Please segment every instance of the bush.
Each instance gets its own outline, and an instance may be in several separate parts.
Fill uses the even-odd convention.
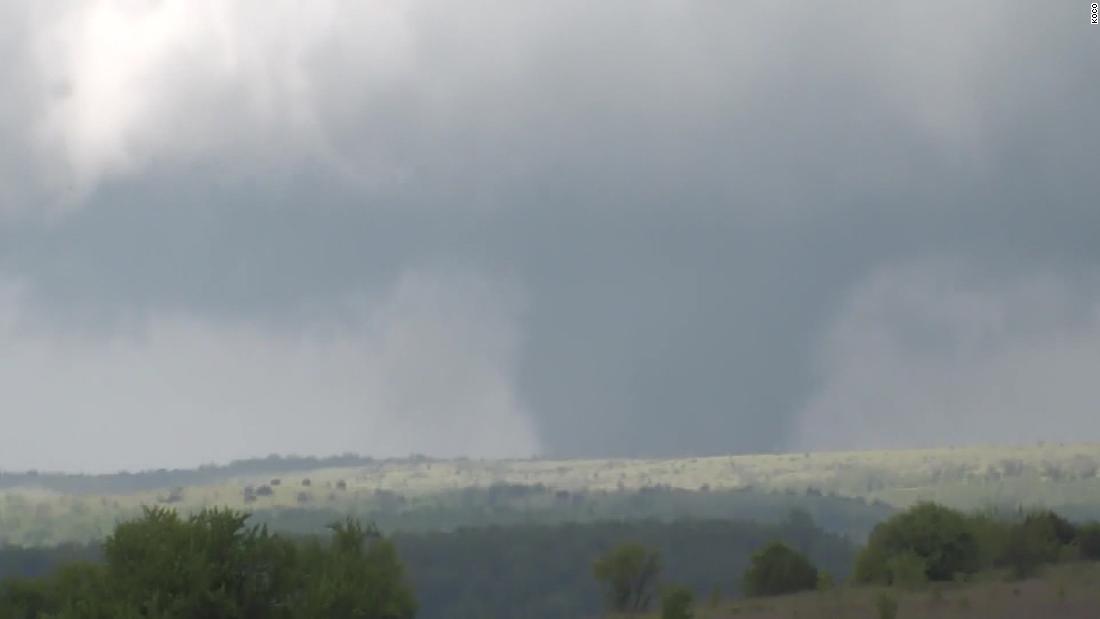
[[[817,590],[821,592],[825,592],[833,590],[835,587],[835,583],[831,575],[826,570],[819,570],[816,586]]]
[[[1050,510],[1042,510],[1028,514],[1023,521],[1023,526],[1032,529],[1040,536],[1050,541],[1051,544],[1064,545],[1072,543],[1077,534],[1077,528],[1066,519]]]
[[[921,503],[891,518],[875,527],[864,550],[857,559],[855,574],[856,579],[863,582],[893,583],[892,564],[896,569],[898,557],[911,556],[923,561],[925,576],[930,581],[952,581],[958,573],[967,574],[976,572],[980,566],[980,552],[971,521],[960,512],[931,503]]]
[[[779,542],[774,542],[752,555],[750,567],[744,573],[744,591],[749,596],[764,596],[777,595],[815,589],[818,583],[818,571],[806,557]]]
[[[626,613],[643,611],[648,607],[652,594],[652,590],[660,570],[660,559],[657,552],[636,543],[625,543],[614,548],[593,563],[593,576],[606,587],[607,602],[610,609],[615,612]]]
[[[995,511],[991,510],[986,512],[971,516],[969,520],[975,538],[979,548],[979,565],[984,568],[994,566],[1003,554],[1012,524]]]
[[[1100,523],[1094,522],[1081,526],[1078,530],[1075,542],[1079,549],[1082,558],[1089,560],[1100,560]]]
[[[921,589],[928,583],[927,566],[924,559],[912,552],[907,552],[895,556],[887,561],[887,567],[890,583],[894,585],[909,589]]]
[[[1034,574],[1042,564],[1058,562],[1062,557],[1072,555],[1066,550],[1077,536],[1076,527],[1060,516],[1048,510],[1030,513],[1023,521],[1012,526],[1009,530],[1006,544],[998,563],[1010,568],[1013,578],[1025,578]]]
[[[689,589],[682,587],[671,587],[666,589],[662,596],[662,604],[661,619],[693,619],[694,615],[692,611],[693,599],[692,593]]]
[[[1036,573],[1040,565],[1056,560],[1058,555],[1058,547],[1042,536],[1034,528],[1018,525],[1011,529],[1002,555],[998,563],[1010,569],[1012,577],[1019,579],[1030,577]]]
[[[894,619],[898,616],[899,603],[896,597],[887,592],[881,592],[876,599],[876,610],[879,619]]]

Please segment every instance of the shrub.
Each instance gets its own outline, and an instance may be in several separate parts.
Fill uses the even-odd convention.
[[[1056,560],[1058,547],[1053,545],[1034,528],[1020,524],[1012,528],[1009,533],[1008,540],[999,564],[1009,568],[1013,577],[1019,579],[1027,578],[1035,574],[1040,565]]]
[[[661,619],[693,619],[694,615],[692,610],[693,598],[692,592],[688,589],[683,587],[671,587],[666,589],[662,596],[662,604]]]
[[[750,565],[744,575],[744,591],[749,596],[762,596],[777,595],[815,589],[818,583],[818,571],[806,557],[779,542],[773,542],[752,556]]]
[[[887,562],[887,570],[891,584],[910,589],[921,589],[928,583],[927,566],[924,559],[912,552],[906,552],[891,557]]]
[[[996,565],[1003,555],[1008,542],[1009,533],[1013,525],[995,513],[991,511],[970,517],[971,527],[979,548],[979,566],[988,567]]]
[[[1065,545],[1072,543],[1077,534],[1077,528],[1065,518],[1050,510],[1041,510],[1029,514],[1024,518],[1023,526],[1033,529],[1041,536],[1049,540],[1052,544]]]
[[[857,581],[892,584],[891,561],[896,566],[897,557],[907,555],[918,557],[924,563],[926,579],[933,581],[952,581],[957,573],[970,574],[980,568],[980,555],[972,524],[962,513],[933,503],[921,503],[891,518],[875,527],[864,550],[857,559],[855,574]]]
[[[896,597],[887,592],[881,592],[876,599],[876,610],[879,619],[894,619],[898,616],[899,603]]]
[[[1060,547],[1058,556],[1056,560],[1059,563],[1072,563],[1082,560],[1083,556],[1078,545],[1074,543],[1075,544],[1064,545]]]
[[[821,592],[825,592],[833,590],[835,587],[835,583],[831,575],[826,570],[819,570],[816,586],[817,590]]]
[[[998,563],[1009,567],[1014,578],[1025,578],[1034,574],[1042,564],[1058,562],[1063,556],[1071,556],[1067,549],[1077,536],[1077,528],[1061,516],[1047,510],[1030,513],[1021,521],[1010,528],[1003,552]]]
[[[1081,526],[1078,530],[1075,542],[1079,549],[1082,558],[1089,560],[1100,560],[1100,523],[1094,522]]]
[[[652,590],[660,570],[660,559],[657,552],[636,543],[625,543],[614,548],[593,563],[593,576],[606,587],[608,605],[611,610],[622,613],[643,611],[648,607],[652,594]]]

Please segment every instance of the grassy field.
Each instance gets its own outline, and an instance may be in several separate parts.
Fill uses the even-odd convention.
[[[1100,615],[1100,563],[1076,563],[1050,567],[1038,577],[1018,582],[1008,582],[1002,574],[988,574],[972,583],[928,586],[919,590],[904,590],[869,587],[840,587],[830,591],[767,598],[724,601],[713,605],[704,600],[695,609],[696,619],[880,619],[878,604],[881,596],[892,598],[897,604],[896,619],[1016,619],[1056,618],[1063,619],[1092,619]]]
[[[913,450],[750,455],[668,459],[484,460],[433,460],[424,458],[364,461],[355,466],[288,469],[285,461],[276,471],[233,476],[232,469],[207,469],[203,483],[126,492],[81,492],[80,484],[96,488],[96,477],[71,478],[64,486],[78,491],[51,491],[45,477],[20,477],[19,485],[6,484],[0,492],[0,533],[11,541],[34,543],[98,537],[118,520],[138,513],[142,505],[166,504],[187,511],[218,505],[248,510],[319,509],[360,513],[382,506],[400,510],[403,505],[462,500],[463,488],[489,488],[502,485],[541,486],[563,492],[612,493],[659,487],[710,492],[749,488],[765,492],[809,493],[857,498],[901,508],[923,499],[965,509],[1042,505],[1055,508],[1072,517],[1100,517],[1100,443],[1082,444],[1042,444],[1014,447],[978,447]],[[129,476],[143,488],[153,488],[163,473],[151,472]]]

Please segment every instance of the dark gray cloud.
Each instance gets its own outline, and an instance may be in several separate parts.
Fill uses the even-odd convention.
[[[973,364],[1012,366],[1014,357],[972,355],[961,365],[948,345],[929,353],[910,331],[946,328],[946,337],[964,340],[984,323],[936,313],[956,303],[968,271],[982,272],[984,313],[1028,299],[1022,327],[992,331],[998,350],[1037,351],[1070,367],[1100,362],[1098,349],[1059,344],[1082,329],[1066,308],[1092,308],[1091,297],[1068,294],[1095,273],[1100,86],[1094,76],[1100,44],[1081,7],[1018,2],[839,4],[824,12],[795,3],[478,2],[448,9],[432,3],[328,3],[146,4],[103,1],[29,10],[4,5],[13,59],[0,79],[20,96],[0,106],[0,131],[27,154],[1,158],[0,272],[7,283],[5,342],[12,350],[0,383],[22,385],[9,424],[33,415],[118,420],[110,463],[79,441],[27,463],[75,467],[148,466],[283,450],[310,451],[654,455],[954,441],[950,428],[933,425],[920,437],[892,429],[896,418],[967,408],[1006,430],[989,436],[1015,440],[1032,432],[1025,410],[1057,390],[1067,427],[1092,432],[1079,416],[1087,390],[1057,384],[1048,372],[1027,372],[1027,405],[1001,415],[1003,403],[969,396],[921,400],[912,394],[948,390],[938,374],[946,368],[986,390],[1010,379],[1007,371],[965,374]],[[172,449],[126,448],[169,426],[188,438]],[[190,448],[225,417],[239,427],[205,451]],[[891,343],[870,356],[863,325]],[[867,307],[912,303],[904,320]],[[302,430],[318,423],[344,428],[329,439]],[[240,379],[231,389],[197,367]],[[103,366],[98,388],[80,377]]]

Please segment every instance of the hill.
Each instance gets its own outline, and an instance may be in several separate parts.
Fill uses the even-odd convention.
[[[546,523],[632,517],[712,517],[777,518],[794,507],[804,507],[827,529],[859,537],[891,511],[926,499],[962,509],[1043,505],[1077,519],[1100,517],[1100,443],[851,452],[745,455],[674,459],[494,460],[412,458],[382,461],[350,455],[324,459],[272,457],[188,470],[90,475],[33,472],[0,474],[0,542],[36,545],[98,539],[119,520],[137,514],[142,505],[164,504],[189,512],[208,506],[227,506],[247,510],[278,528],[299,532],[313,532],[335,516],[347,513],[374,520],[387,529],[433,530],[467,526],[535,522]]]

